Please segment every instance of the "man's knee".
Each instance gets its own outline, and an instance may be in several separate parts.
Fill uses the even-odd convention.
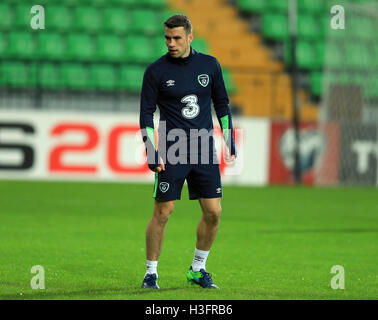
[[[207,208],[203,213],[203,214],[205,221],[209,224],[213,225],[217,225],[219,222],[222,210],[220,206],[214,206],[210,208]]]
[[[166,224],[170,216],[174,209],[175,201],[155,201],[154,216],[160,224]]]

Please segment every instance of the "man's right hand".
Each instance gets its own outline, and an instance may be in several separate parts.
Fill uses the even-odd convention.
[[[165,171],[165,165],[162,158],[160,156],[160,164],[152,170],[155,172],[159,172],[158,173],[162,171]]]

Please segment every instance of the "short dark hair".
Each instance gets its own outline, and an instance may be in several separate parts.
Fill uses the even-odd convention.
[[[184,29],[188,35],[189,34],[192,33],[192,26],[191,22],[189,18],[183,14],[176,14],[167,19],[164,23],[164,25],[168,28],[184,27]]]

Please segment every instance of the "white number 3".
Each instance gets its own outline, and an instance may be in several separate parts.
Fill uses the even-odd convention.
[[[197,96],[193,94],[185,96],[181,100],[181,102],[186,104],[186,105],[181,111],[184,118],[191,119],[195,118],[199,113],[200,111],[200,106],[197,104],[198,100]]]

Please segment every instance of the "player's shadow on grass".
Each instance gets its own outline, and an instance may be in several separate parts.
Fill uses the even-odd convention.
[[[144,289],[135,287],[133,288],[117,288],[95,289],[91,289],[72,291],[60,291],[50,292],[42,290],[36,290],[35,293],[14,294],[10,294],[0,295],[0,300],[65,300],[69,300],[75,297],[81,297],[80,300],[87,300],[96,299],[95,296],[104,296],[113,295],[111,296],[125,295],[129,296],[132,295],[136,297],[139,295],[154,294],[154,299],[156,299],[156,294],[163,292],[179,290],[185,289],[184,287],[164,288],[158,290]],[[121,300],[116,298],[110,300]],[[82,297],[86,296],[86,298]]]

